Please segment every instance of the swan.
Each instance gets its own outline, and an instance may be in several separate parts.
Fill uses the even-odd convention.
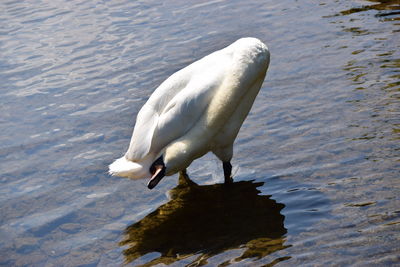
[[[208,55],[178,71],[165,80],[153,93],[138,113],[136,122],[128,149],[124,156],[114,161],[109,167],[109,174],[133,179],[150,178],[147,187],[152,190],[164,176],[169,176],[179,172],[186,173],[186,169],[193,161],[211,151],[222,161],[225,183],[233,182],[231,175],[232,166],[230,162],[233,155],[233,144],[241,126],[249,112],[264,80],[269,65],[270,55],[268,48],[264,43],[255,38],[248,37],[240,39],[226,47]]]

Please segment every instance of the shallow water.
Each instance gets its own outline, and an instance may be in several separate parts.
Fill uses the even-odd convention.
[[[313,1],[306,3],[294,1],[123,1],[1,1],[0,6],[0,100],[0,266],[98,266],[170,264],[174,266],[195,265],[223,266],[300,265],[400,265],[400,179],[400,120],[399,112],[400,84],[400,5],[398,1]],[[208,155],[194,162],[188,170],[193,183],[176,176],[165,179],[153,190],[147,190],[145,180],[131,181],[107,175],[107,165],[127,149],[136,114],[151,93],[166,77],[195,60],[243,36],[258,37],[269,45],[272,57],[268,75],[254,106],[237,139],[233,163],[236,183],[230,188],[223,187],[222,166],[214,156]]]

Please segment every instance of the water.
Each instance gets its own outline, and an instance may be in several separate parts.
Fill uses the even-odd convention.
[[[255,1],[120,1],[1,1],[0,6],[0,100],[0,266],[98,266],[170,264],[174,266],[195,265],[279,266],[312,265],[400,265],[400,179],[400,121],[399,117],[400,79],[400,3],[396,1]],[[237,139],[233,163],[236,183],[228,189],[218,184],[223,181],[222,166],[214,156],[208,155],[194,162],[188,171],[193,183],[176,176],[165,179],[153,190],[147,190],[145,180],[132,181],[107,176],[107,165],[127,149],[136,113],[151,93],[166,77],[195,60],[244,36],[256,36],[268,44],[272,57],[267,79]]]

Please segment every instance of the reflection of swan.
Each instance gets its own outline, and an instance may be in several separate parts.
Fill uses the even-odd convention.
[[[134,179],[139,178],[152,177],[147,187],[152,188],[166,175],[170,175],[186,169],[194,159],[199,158],[211,150],[223,163],[225,182],[231,182],[231,166],[230,161],[232,157],[233,143],[243,122],[247,115],[264,80],[269,63],[269,52],[266,46],[260,40],[253,38],[242,38],[225,48],[215,52],[197,61],[172,75],[156,89],[147,102],[141,109],[138,115],[129,148],[124,157],[120,158],[110,165],[110,174]]]
[[[123,251],[128,263],[150,252],[160,252],[161,256],[147,263],[148,267],[160,263],[168,264],[195,255],[201,254],[195,261],[197,266],[207,262],[207,258],[230,249],[245,248],[244,253],[237,259],[250,258],[261,258],[271,253],[285,248],[283,236],[286,232],[284,225],[284,216],[279,213],[284,205],[276,202],[267,196],[259,195],[257,188],[263,184],[246,181],[235,182],[229,185],[220,184],[200,186],[191,181],[186,175],[179,175],[179,185],[170,192],[171,200],[138,222],[126,228],[125,240],[119,244],[129,247]]]

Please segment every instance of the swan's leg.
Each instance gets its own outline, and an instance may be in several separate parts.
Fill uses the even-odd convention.
[[[190,180],[190,178],[188,177],[186,169],[179,171],[179,184],[188,184],[188,180]]]
[[[187,173],[186,169],[185,169],[179,172],[179,179],[178,181],[179,185],[187,185],[191,186],[194,185],[198,185],[190,179]]]
[[[219,147],[221,146],[217,146],[211,151],[222,161],[223,165],[224,177],[225,184],[228,184],[233,183],[232,172],[232,166],[230,162],[232,158],[233,152],[233,142],[232,144],[225,146]],[[222,135],[220,141],[222,142],[224,137],[225,139],[226,137]]]
[[[223,162],[224,177],[225,183],[226,184],[232,183],[233,181],[233,179],[231,175],[232,167],[231,163],[229,162],[231,161],[226,161],[228,162]]]
[[[182,170],[179,172],[180,177],[181,175],[184,176],[188,177],[186,168]]]

